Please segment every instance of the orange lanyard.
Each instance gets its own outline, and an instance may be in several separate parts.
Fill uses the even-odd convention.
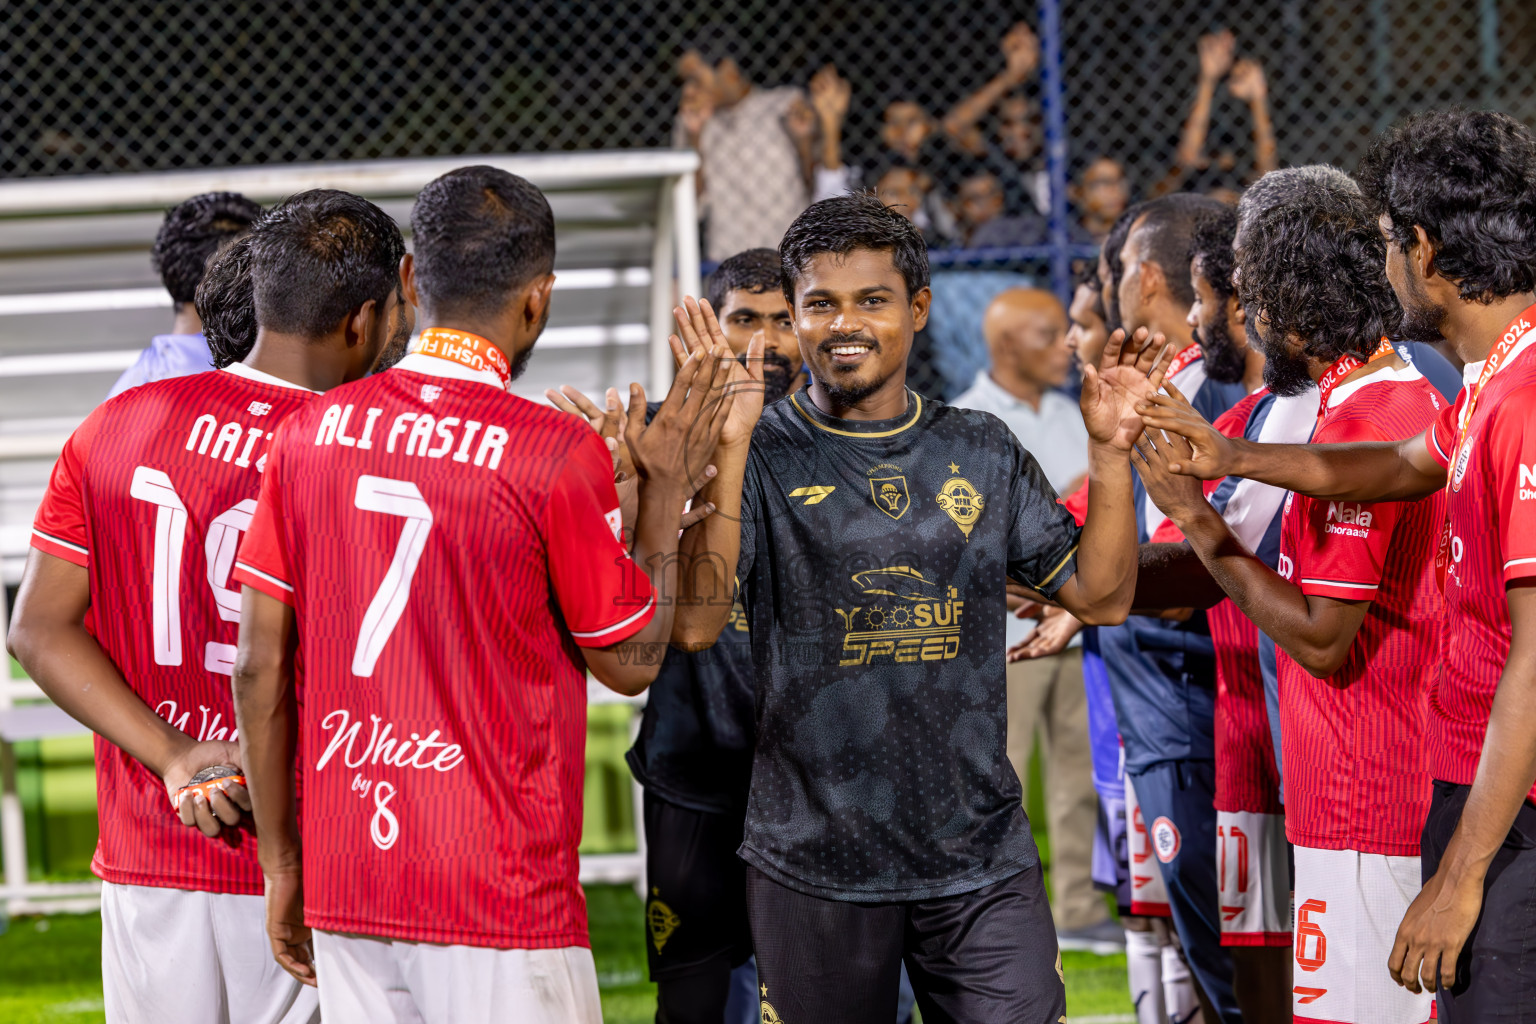
[[[1536,329],[1532,324],[1536,319],[1536,305],[1529,307],[1513,320],[1491,352],[1485,362],[1476,384],[1468,390],[1466,400],[1459,418],[1457,437],[1450,465],[1453,471],[1460,463],[1474,409],[1483,389],[1507,361],[1512,351]]]
[[[1197,342],[1193,342],[1175,353],[1170,362],[1163,379],[1168,380],[1172,378],[1195,361],[1203,358],[1203,351]]]
[[[510,366],[505,355],[488,340],[473,334],[446,328],[429,328],[422,333],[409,349],[410,354],[420,354],[452,361],[477,371],[494,373],[504,389],[510,381]]]
[[[1347,376],[1364,366],[1383,358],[1395,354],[1395,349],[1387,338],[1383,338],[1375,351],[1364,361],[1352,355],[1347,354],[1338,359],[1317,382],[1320,397],[1317,418],[1319,425],[1327,412],[1330,394]]]

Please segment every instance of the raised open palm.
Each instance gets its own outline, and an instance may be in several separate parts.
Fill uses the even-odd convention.
[[[765,392],[763,368],[764,334],[760,331],[751,338],[744,362],[735,358],[708,300],[685,297],[682,305],[673,310],[679,333],[668,338],[679,367],[690,355],[727,360],[730,365],[720,367],[714,378],[715,386],[724,388],[733,401],[720,437],[720,446],[726,448],[746,444],[762,412]]]
[[[1137,406],[1147,402],[1157,389],[1148,372],[1160,380],[1162,368],[1172,356],[1162,334],[1149,335],[1145,328],[1139,328],[1129,342],[1123,329],[1113,333],[1105,346],[1098,367],[1084,366],[1080,405],[1085,424],[1092,440],[1129,453],[1145,428]]]

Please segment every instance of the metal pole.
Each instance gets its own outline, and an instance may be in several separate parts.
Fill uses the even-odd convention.
[[[658,200],[652,256],[652,270],[650,290],[650,329],[647,388],[653,399],[658,400],[665,394],[674,376],[674,362],[667,339],[673,328],[671,309],[675,302],[673,273],[676,226],[673,215],[673,198],[675,178],[664,178],[658,188]]]
[[[1067,140],[1064,103],[1062,31],[1059,0],[1039,0],[1039,32],[1041,43],[1041,87],[1047,166],[1050,194],[1049,237],[1052,250],[1051,267],[1052,288],[1064,304],[1070,303],[1071,293],[1067,199]]]
[[[681,295],[700,296],[702,287],[696,174],[690,170],[674,179],[673,204],[675,227],[678,290]]]

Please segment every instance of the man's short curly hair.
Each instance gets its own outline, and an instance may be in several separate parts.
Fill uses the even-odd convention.
[[[193,196],[169,210],[156,236],[151,252],[152,264],[176,304],[193,302],[208,259],[229,239],[245,233],[263,211],[259,204],[236,192],[211,192]]]
[[[1263,318],[1269,332],[1301,338],[1306,355],[1329,363],[1348,353],[1364,359],[1397,327],[1402,312],[1385,275],[1385,243],[1359,186],[1347,174],[1332,167],[1317,165],[1271,171],[1245,193],[1238,209],[1238,239],[1235,254],[1240,300]]]
[[[782,270],[778,251],[770,248],[756,248],[734,254],[721,262],[705,282],[705,296],[718,314],[724,314],[722,307],[726,297],[731,291],[742,290],[755,294],[782,290]]]
[[[212,354],[215,367],[222,368],[244,360],[254,346],[257,332],[252,274],[251,235],[238,236],[224,246],[209,260],[196,293],[195,306],[202,322],[205,339]]]
[[[894,265],[903,277],[909,299],[930,284],[930,269],[926,245],[918,228],[894,209],[883,204],[872,192],[858,192],[822,200],[807,207],[790,226],[780,243],[782,285],[786,298],[793,308],[795,285],[815,256],[829,253],[843,257],[859,249],[889,252]]]
[[[1489,303],[1506,296],[1536,290],[1536,139],[1524,124],[1504,114],[1488,111],[1445,110],[1420,113],[1394,126],[1376,140],[1359,168],[1360,185],[1374,213],[1390,217],[1392,239],[1406,252],[1416,241],[1415,226],[1421,227],[1435,246],[1437,271],[1458,284],[1461,300]]]
[[[1237,225],[1237,213],[1234,208],[1225,206],[1200,217],[1191,236],[1189,256],[1192,265],[1198,260],[1201,274],[1210,285],[1218,301],[1225,303],[1233,294],[1232,276],[1234,265],[1233,241]]]

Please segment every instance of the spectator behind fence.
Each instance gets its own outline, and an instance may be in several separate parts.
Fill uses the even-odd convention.
[[[1040,129],[1038,109],[1020,90],[1034,76],[1039,64],[1039,41],[1027,24],[1021,21],[1012,26],[999,42],[1005,61],[1004,68],[974,93],[960,101],[943,119],[944,131],[955,147],[973,158],[983,160],[1002,185],[1007,213],[1019,215],[1030,208],[1043,215],[1050,211],[1049,176],[1038,166]],[[980,125],[986,114],[995,109],[997,117],[994,133],[989,138]]]
[[[1057,928],[1063,940],[1119,942],[1120,928],[1110,922],[1103,900],[1095,891],[1089,869],[1097,815],[1080,648],[1075,646],[1050,657],[1013,663],[1007,666],[1008,712],[1007,755],[1029,793],[1029,756],[1039,729],[1052,851],[1052,906]],[[1071,493],[1081,485],[1087,470],[1088,436],[1076,403],[1058,390],[1067,380],[1074,356],[1066,341],[1069,318],[1056,297],[1046,290],[1014,287],[995,296],[985,312],[983,330],[992,367],[977,374],[973,386],[953,402],[956,406],[992,413],[1002,419],[1037,461],[1057,493]],[[1006,642],[1010,647],[1026,638],[1033,624],[1009,615],[1006,620]]]
[[[938,231],[927,207],[927,199],[933,187],[932,178],[925,172],[909,164],[896,163],[885,169],[875,181],[874,192],[881,202],[894,209],[919,228],[930,248],[936,244]]]
[[[172,299],[174,319],[171,334],[156,335],[108,392],[109,398],[138,385],[152,381],[205,372],[214,369],[214,359],[202,332],[202,322],[193,302],[207,262],[223,243],[246,233],[262,211],[259,204],[235,192],[211,192],[192,197],[169,210],[157,235],[151,253],[152,263]]]
[[[1069,224],[1069,235],[1073,243],[1098,245],[1102,243],[1116,221],[1129,205],[1130,193],[1124,167],[1118,160],[1107,156],[1097,156],[1085,165],[1077,181],[1069,187],[1069,198],[1074,205],[1076,216]]]
[[[747,80],[733,56],[724,53],[712,66],[698,50],[689,50],[679,59],[678,72],[684,81],[675,141],[698,150],[701,158],[699,181],[702,214],[706,219],[705,258],[718,261],[749,248],[775,248],[787,227],[809,203],[813,161],[814,120],[798,87],[762,88]]]
[[[1182,133],[1174,165],[1150,192],[1154,197],[1180,191],[1200,192],[1234,204],[1242,188],[1278,166],[1277,149],[1267,98],[1267,81],[1261,64],[1249,58],[1234,60],[1236,41],[1230,30],[1200,36],[1198,43],[1199,76],[1194,100]],[[1211,156],[1206,151],[1216,86],[1225,78],[1230,96],[1248,105],[1252,122],[1252,165],[1246,174],[1239,173],[1237,153],[1226,148]]]
[[[1037,245],[1046,242],[1047,222],[1032,208],[1027,208],[1021,213],[1006,213],[1003,189],[996,175],[986,169],[981,169],[961,180],[955,203],[961,243],[968,248]]]

